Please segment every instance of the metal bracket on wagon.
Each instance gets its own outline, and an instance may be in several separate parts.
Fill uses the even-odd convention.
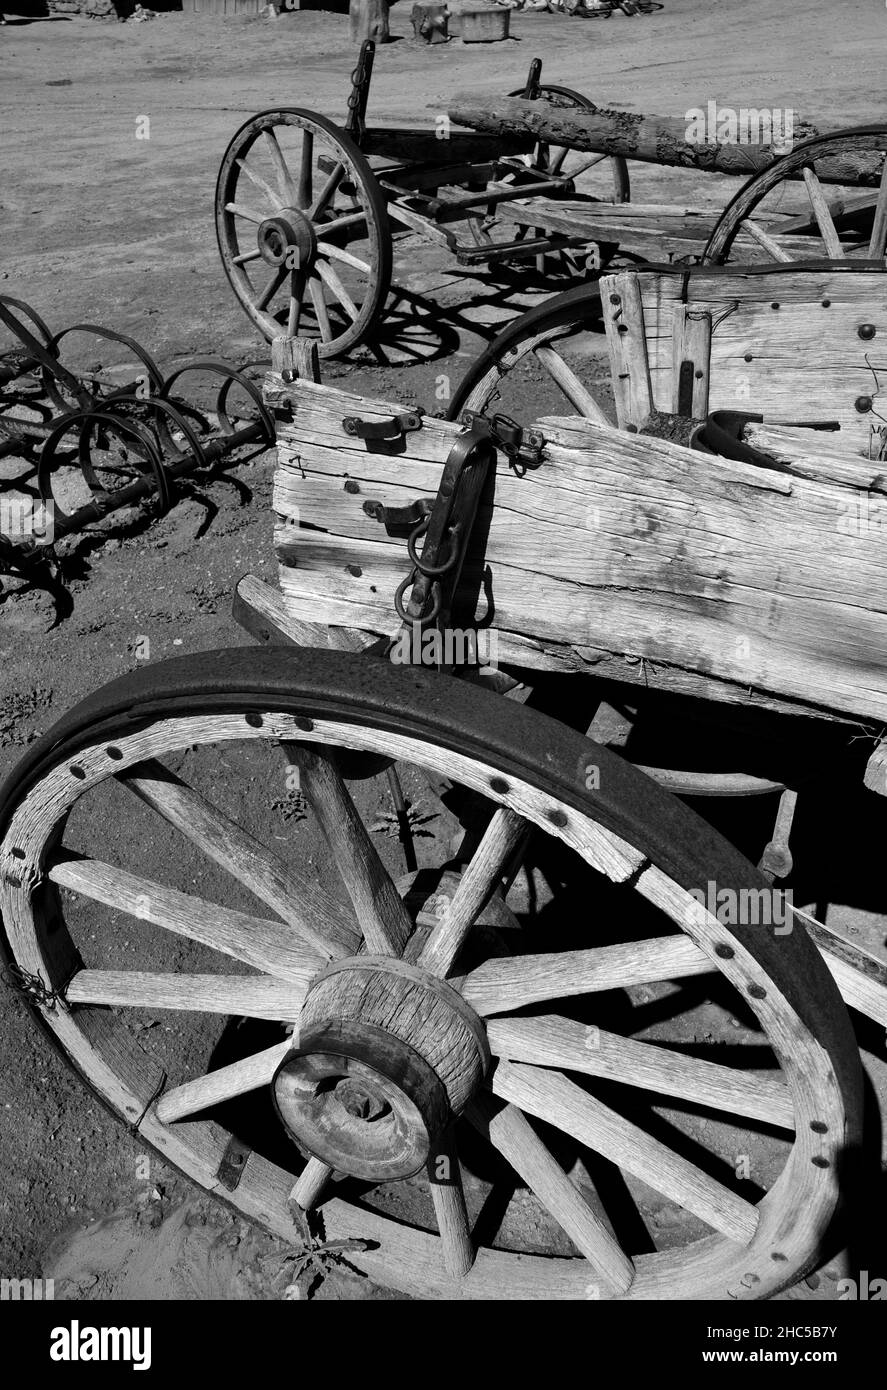
[[[536,470],[542,464],[542,452],[546,443],[544,433],[535,429],[526,430],[511,418],[501,413],[490,417],[466,409],[461,416],[461,422],[466,429],[479,430],[487,435],[506,456],[512,469],[521,477],[528,470]]]
[[[415,411],[405,412],[379,420],[366,420],[356,416],[345,417],[342,422],[343,429],[348,436],[370,440],[391,440],[401,438],[408,433],[421,429],[422,425],[422,409],[416,409]]]

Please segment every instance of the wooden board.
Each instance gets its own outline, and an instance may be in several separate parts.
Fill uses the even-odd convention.
[[[591,200],[532,197],[517,203],[501,205],[496,216],[505,225],[538,227],[550,234],[562,234],[592,242],[611,243],[643,253],[646,259],[664,262],[668,251],[675,255],[700,254],[720,217],[720,213],[705,209],[653,204],[595,202]],[[822,255],[822,244],[816,236],[786,235],[781,243],[794,260]],[[772,258],[747,234],[739,232],[733,259],[751,263],[768,261]],[[780,231],[780,221],[770,218],[766,225],[772,234]]]
[[[868,454],[873,428],[880,427],[877,397],[881,382],[887,383],[887,275],[874,270],[792,269],[783,266],[761,271],[697,268],[687,281],[681,273],[642,271],[602,277],[601,287],[604,299],[628,280],[636,281],[641,295],[654,407],[665,412],[672,410],[674,394],[672,341],[675,309],[685,297],[695,310],[712,314],[709,410],[729,408],[762,414],[774,423],[837,421],[841,433],[829,435],[827,445],[834,454]],[[858,410],[857,401],[870,400],[874,409]]]
[[[624,433],[577,420],[541,421],[547,441],[542,467],[519,479],[500,461],[493,498],[482,504],[477,535],[487,536],[483,552],[470,554],[466,569],[469,584],[487,567],[475,622],[492,624],[499,637],[499,660],[547,669],[596,669],[611,676],[614,661],[633,666],[644,683],[745,703],[756,693],[766,706],[781,701],[881,720],[887,716],[887,555],[877,533],[848,534],[838,520],[860,495],[856,480],[815,479],[714,458],[656,439]],[[279,462],[274,487],[275,537],[283,595],[298,617],[391,635],[400,627],[393,608],[393,593],[410,569],[404,540],[390,537],[364,504],[400,505],[434,494],[458,426],[430,418],[400,441],[369,444],[346,434],[341,423],[348,414],[381,420],[402,408],[305,381],[287,385],[272,374],[266,381],[266,399],[277,409]]]

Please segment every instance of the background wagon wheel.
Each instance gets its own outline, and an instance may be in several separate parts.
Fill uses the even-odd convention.
[[[737,852],[665,791],[563,725],[436,675],[331,652],[264,653],[239,649],[164,665],[105,687],[33,748],[4,807],[0,899],[16,979],[68,1058],[129,1128],[201,1185],[281,1236],[295,1238],[293,1210],[323,1203],[324,1236],[370,1242],[347,1257],[379,1281],[425,1297],[765,1298],[796,1279],[817,1256],[839,1194],[838,1164],[858,1140],[860,1079],[848,1018],[807,935],[725,926],[698,902],[710,882],[739,893],[767,887]],[[491,817],[479,848],[456,885],[435,875],[418,928],[379,855],[331,753],[340,747],[384,753],[457,781],[487,800]],[[753,1028],[753,1075],[634,1037],[637,987],[706,975],[706,997],[724,996]],[[511,949],[472,927],[530,830],[579,897],[552,907],[539,933],[509,931]],[[474,1178],[493,1162],[493,1192],[506,1163],[561,1239],[560,1260],[474,1246],[470,1228],[482,1197]],[[301,777],[319,867],[310,868],[294,843],[276,852],[247,828],[276,743]],[[625,1182],[639,1210],[649,1199],[692,1218],[688,1244],[623,1235],[621,1219],[564,1173],[572,1156]],[[766,1195],[737,1182],[727,1116],[773,1141]],[[393,1222],[372,1206],[423,1169],[427,1216]],[[269,1150],[238,1126],[238,1106],[253,1092],[276,1106],[278,1137]],[[266,1021],[262,1042],[219,1051],[224,1016]],[[157,884],[132,861],[148,837],[163,837],[171,883]],[[699,1129],[642,1108],[649,1095],[685,1114],[700,1107],[717,1122]],[[326,1195],[333,1167],[361,1179],[361,1206]],[[220,804],[219,759],[243,772],[230,792],[237,821]],[[107,862],[109,827],[126,830],[126,868]],[[203,896],[214,863],[235,901]],[[133,938],[153,969],[122,969]],[[334,862],[341,892],[318,880]],[[312,1153],[297,1179],[296,1146]],[[586,790],[589,759],[601,790]],[[122,933],[118,913],[140,921]],[[101,903],[115,910],[102,931]],[[159,1012],[178,1027],[156,1027]]]
[[[457,419],[465,409],[488,414],[502,413],[529,424],[528,407],[534,420],[542,415],[574,413],[616,425],[616,419],[599,288],[595,285],[582,285],[557,295],[512,321],[477,358],[458,386],[448,409],[448,418]]]
[[[222,261],[232,288],[253,322],[268,340],[278,335],[316,337],[321,357],[342,354],[365,339],[383,310],[391,281],[391,244],[385,200],[370,167],[353,140],[329,120],[308,111],[286,108],[266,111],[251,118],[237,132],[223,157],[216,188],[216,230]]]
[[[623,157],[588,153],[539,141],[530,154],[516,158],[513,163],[525,166],[527,174],[536,178],[560,174],[575,179],[584,178],[580,196],[602,201],[622,203],[630,200],[630,182],[627,164]],[[498,242],[547,235],[543,229],[518,228],[498,222],[495,207],[489,216],[472,216],[468,218],[469,231],[478,245],[494,245]],[[575,277],[587,273],[586,257],[575,251],[543,253],[534,260],[539,274],[552,275],[560,272]],[[538,97],[557,107],[594,110],[594,104],[580,93],[557,84],[542,84],[538,90]],[[524,176],[518,168],[503,180],[519,187]],[[523,96],[523,89],[516,89],[509,96]],[[526,259],[512,262],[518,267],[527,265]]]
[[[773,261],[783,262],[850,257],[883,261],[887,239],[887,126],[871,126],[855,128],[801,142],[772,166],[750,179],[731,201],[716,224],[702,256],[702,263]],[[856,184],[848,182],[851,173],[856,176]]]

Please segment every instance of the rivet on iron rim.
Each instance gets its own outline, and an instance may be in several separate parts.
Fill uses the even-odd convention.
[[[870,340],[874,338],[876,334],[876,328],[874,324],[866,323],[859,326],[857,331],[860,338],[864,340]]]

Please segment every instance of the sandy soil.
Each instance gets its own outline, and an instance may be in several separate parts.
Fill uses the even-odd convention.
[[[30,300],[54,328],[79,320],[106,323],[143,341],[165,366],[202,351],[242,363],[266,351],[228,289],[219,263],[212,220],[212,193],[219,160],[233,131],[247,115],[277,102],[310,107],[342,120],[353,55],[343,16],[305,12],[267,21],[170,15],[150,24],[119,26],[80,20],[11,24],[0,32],[3,63],[0,291]],[[728,7],[694,0],[666,0],[666,9],[647,19],[581,23],[546,15],[513,16],[515,41],[492,48],[457,44],[420,50],[403,40],[378,53],[369,119],[407,123],[431,121],[460,86],[506,91],[523,81],[531,57],[542,55],[545,75],[615,106],[675,116],[713,99],[724,105],[792,106],[808,120],[840,125],[879,117],[886,12],[869,0],[812,0],[805,9],[758,0]],[[17,996],[4,990],[0,1012],[0,1270],[13,1276],[53,1272],[76,1297],[163,1296],[173,1265],[181,1297],[291,1297],[284,1249],[196,1200],[178,1177],[150,1164],[145,1178],[139,1147],[79,1086],[31,1025]],[[118,528],[102,546],[82,546],[72,616],[54,628],[47,597],[35,593],[0,606],[0,773],[5,775],[33,738],[95,685],[139,665],[147,636],[152,659],[247,641],[227,616],[232,583],[246,569],[270,579],[270,457],[241,466],[211,488],[212,513],[194,496],[149,528]],[[388,366],[364,353],[327,370],[376,395],[431,402],[436,374],[459,375],[494,327],[538,297],[459,272],[435,249],[406,243],[395,268],[404,313],[433,314],[448,330],[429,328],[428,361],[407,368],[392,340]],[[685,175],[642,169],[636,179],[636,197],[688,198]],[[883,1087],[884,1040],[867,1029],[866,1058],[875,1086]],[[711,180],[698,195],[719,206],[731,190],[729,180]],[[366,1285],[343,1278],[335,1296],[366,1297]],[[393,10],[394,34],[409,33],[407,5]],[[150,116],[151,139],[135,140],[137,119]],[[870,935],[883,941],[884,919],[872,917]]]

